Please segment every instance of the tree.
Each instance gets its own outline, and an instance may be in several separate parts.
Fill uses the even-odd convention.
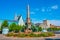
[[[42,31],[42,28],[40,27],[38,27],[38,31]]]
[[[46,30],[51,31],[59,31],[59,28],[53,27],[55,28],[49,28]]]
[[[27,27],[28,26],[23,26],[25,25],[21,26],[21,31],[24,32]]]
[[[23,28],[23,26],[20,26],[15,23],[11,23],[13,24],[10,24],[9,29],[10,31],[17,32],[21,31]]]
[[[8,27],[8,21],[7,20],[3,21],[3,22],[1,26],[4,27]]]
[[[31,25],[33,26],[31,28],[33,32],[37,31],[35,26]]]
[[[9,29],[10,31],[14,31],[15,32],[16,27],[16,23],[12,23],[11,25],[10,23]]]
[[[8,27],[8,21],[6,20],[4,20],[1,26],[1,31],[4,27]]]
[[[22,30],[22,26],[16,25],[15,30],[17,32],[21,31]]]

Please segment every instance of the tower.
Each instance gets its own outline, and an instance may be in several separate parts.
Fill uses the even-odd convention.
[[[27,26],[30,30],[31,26],[30,17],[30,10],[29,5],[28,3],[27,10]]]
[[[50,27],[50,24],[48,20],[43,20],[43,24],[45,29]]]

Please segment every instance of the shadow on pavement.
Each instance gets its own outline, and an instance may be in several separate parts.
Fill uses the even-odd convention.
[[[56,39],[52,38],[47,38],[44,40],[60,40],[60,38],[54,38]]]

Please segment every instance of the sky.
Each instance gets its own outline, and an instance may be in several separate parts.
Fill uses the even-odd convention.
[[[4,19],[10,20],[14,20],[14,16],[15,14],[20,15],[22,16],[24,20],[26,20],[27,12],[27,6],[29,3],[30,9],[30,18],[33,23],[38,23],[39,21],[39,23],[46,19],[47,20],[51,21],[49,22],[55,25],[59,25],[60,27],[60,0],[0,0],[0,21],[2,19],[6,20]]]

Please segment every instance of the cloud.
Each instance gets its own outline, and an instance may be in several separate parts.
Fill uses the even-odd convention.
[[[43,12],[51,12],[53,8],[54,10],[58,9],[58,5],[54,5],[50,7],[45,7],[40,10]]]
[[[55,5],[50,8],[54,9],[58,9],[58,5]]]
[[[47,11],[43,8],[40,10],[43,12]]]
[[[45,8],[42,8],[41,11],[44,12],[50,12],[51,10],[51,8],[49,7]]]
[[[29,13],[34,14],[36,13],[33,11]]]

